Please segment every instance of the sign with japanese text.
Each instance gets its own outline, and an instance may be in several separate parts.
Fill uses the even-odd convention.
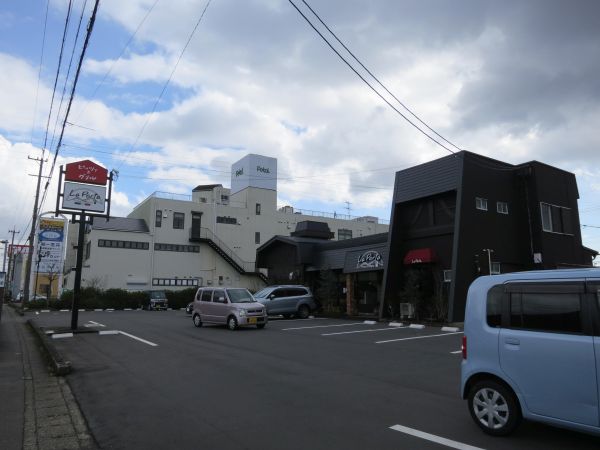
[[[91,211],[100,212],[104,212],[106,207],[106,188],[103,186],[65,182],[64,187],[63,200],[62,207],[66,209]]]
[[[66,164],[65,177],[65,181],[70,181],[100,185],[106,186],[108,178],[108,170],[89,160],[85,160],[77,162]]]
[[[57,273],[62,269],[63,257],[64,227],[64,221],[57,219],[40,218],[38,236],[37,261],[39,265],[37,271],[40,273]]]

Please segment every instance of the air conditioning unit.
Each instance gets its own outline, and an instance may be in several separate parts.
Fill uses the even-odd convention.
[[[400,314],[401,318],[413,318],[414,316],[414,305],[411,303],[400,303]]]
[[[165,208],[165,210],[163,210],[163,218],[168,218],[168,212]]]

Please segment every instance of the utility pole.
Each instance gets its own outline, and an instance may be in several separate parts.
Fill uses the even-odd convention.
[[[10,250],[11,248],[11,252],[10,254],[8,267],[10,272],[12,274],[10,278],[11,284],[10,289],[11,287],[11,297],[14,286],[13,288],[12,282],[14,274],[14,244],[15,234],[19,234],[20,232],[15,229],[15,227],[12,228],[14,229],[7,231],[12,234],[11,245]],[[5,297],[7,297],[6,292],[6,288],[5,291]],[[11,261],[12,259],[13,266],[11,266]],[[6,282],[5,285],[7,284]]]
[[[37,185],[32,217],[31,228],[28,241],[28,253],[26,263],[24,289],[23,299],[21,303],[21,308],[24,310],[25,302],[29,300],[29,287],[31,279],[31,270],[33,254],[35,233],[38,216],[38,206],[42,173],[44,161],[44,150],[42,153],[42,158],[33,158],[28,156],[28,159],[35,161],[39,163],[39,169],[37,177]]]
[[[348,218],[350,219],[351,207],[351,202],[347,201],[343,202],[346,203],[346,207],[345,208],[347,211]]]

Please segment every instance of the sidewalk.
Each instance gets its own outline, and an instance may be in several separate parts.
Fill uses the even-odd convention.
[[[33,334],[27,327],[24,318],[17,315],[12,308],[5,305],[0,326],[0,450],[93,449],[97,448],[77,404],[65,379],[51,375],[48,370]]]

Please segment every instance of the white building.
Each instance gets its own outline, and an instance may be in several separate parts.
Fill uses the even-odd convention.
[[[137,205],[127,218],[96,219],[86,236],[82,285],[95,285],[102,288],[118,288],[130,290],[161,289],[176,289],[201,285],[241,286],[254,290],[264,286],[267,274],[257,272],[255,268],[256,249],[275,235],[288,235],[295,230],[297,222],[313,220],[327,223],[334,235],[334,239],[344,239],[386,232],[389,225],[381,224],[376,217],[352,217],[301,210],[288,206],[277,209],[277,159],[250,154],[232,165],[231,190],[219,184],[197,186],[190,197],[156,192]],[[77,225],[71,225],[69,232],[70,249],[75,242]],[[65,267],[75,267],[75,250],[70,250]],[[74,276],[73,272],[66,277],[65,288],[72,288]]]

